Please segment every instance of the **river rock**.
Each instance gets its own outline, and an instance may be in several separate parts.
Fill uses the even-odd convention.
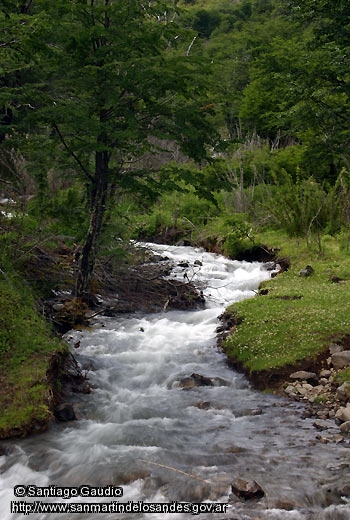
[[[320,409],[322,410],[318,410],[316,414],[320,419],[324,420],[328,418],[328,410],[324,409]]]
[[[270,261],[271,262],[266,262],[264,263],[264,267],[267,271],[271,271],[275,270],[277,266],[276,267],[276,262]]]
[[[321,370],[319,374],[320,378],[324,378],[329,379],[329,378],[332,374],[331,370],[324,369],[322,370]]]
[[[307,383],[301,385],[298,385],[296,388],[299,394],[303,396],[305,396],[310,393],[311,389],[312,391],[314,387],[311,385]]]
[[[320,435],[316,435],[316,439],[321,443],[324,444],[328,444],[330,442],[330,438],[325,436]]]
[[[330,354],[332,355],[338,352],[342,352],[344,349],[342,345],[336,344],[331,344],[329,347]]]
[[[322,431],[326,430],[328,429],[328,425],[327,425],[323,423],[318,422],[314,422],[313,425],[317,430]]]
[[[299,274],[300,274],[301,277],[308,277],[312,275],[314,271],[314,269],[309,265],[308,265],[304,268],[306,269],[301,270]]]
[[[200,374],[192,373],[191,376],[187,377],[184,378],[179,381],[179,387],[185,389],[189,389],[197,387],[206,386],[214,386],[214,384],[211,378],[204,376]]]
[[[302,371],[298,371],[291,374],[289,375],[290,379],[295,379],[308,381],[311,380],[318,381],[318,379],[317,375],[313,372]]]
[[[340,427],[341,432],[344,434],[349,434],[350,432],[350,421],[345,421],[347,422],[342,423]]]
[[[73,408],[72,404],[68,403],[64,403],[59,405],[55,408],[54,413],[56,419],[61,422],[65,422],[77,419]]]
[[[336,393],[337,396],[340,401],[346,402],[350,400],[350,382],[344,382],[342,385],[337,388]]]
[[[349,484],[345,484],[339,491],[339,495],[341,496],[350,497],[350,486]]]
[[[251,410],[250,415],[253,416],[261,415],[263,414],[263,410],[260,408],[255,409]]]
[[[262,289],[260,289],[258,294],[260,295],[260,296],[269,294],[269,290],[266,288]]]
[[[346,407],[342,407],[336,412],[335,417],[337,419],[339,419],[342,423],[350,421],[350,404]]]
[[[233,493],[240,498],[246,500],[256,499],[260,499],[264,497],[265,493],[261,486],[254,480],[250,481],[245,480],[240,478],[236,478],[232,483],[231,486]]]
[[[347,350],[343,351],[334,353],[331,357],[331,361],[333,365],[333,367],[337,370],[350,366],[350,350]]]
[[[301,508],[302,506],[301,504],[294,501],[290,499],[284,498],[283,499],[279,499],[275,502],[274,507],[274,508],[278,509],[282,509],[286,510],[291,511],[298,508]]]
[[[298,392],[294,385],[288,385],[284,390],[285,393],[290,396],[294,396],[297,395]]]
[[[196,407],[200,409],[205,410],[209,409],[211,405],[209,401],[201,401],[196,404]]]
[[[186,390],[194,388],[195,386],[194,380],[190,377],[185,377],[179,381],[179,387]]]

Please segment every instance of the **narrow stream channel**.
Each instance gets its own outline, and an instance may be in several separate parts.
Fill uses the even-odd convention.
[[[36,520],[73,519],[180,519],[199,518],[203,519],[350,520],[350,505],[341,494],[341,489],[350,484],[350,450],[336,443],[320,444],[312,419],[302,419],[302,405],[253,391],[244,377],[228,367],[224,356],[215,346],[217,318],[229,303],[253,296],[261,281],[271,276],[262,264],[233,261],[195,249],[185,247],[151,246],[175,262],[187,261],[190,267],[178,267],[178,277],[186,274],[202,284],[207,303],[204,309],[190,312],[172,311],[148,315],[125,315],[115,318],[100,318],[92,331],[72,331],[66,335],[72,345],[80,341],[77,358],[84,368],[90,367],[88,377],[93,389],[92,394],[73,396],[80,420],[53,425],[46,433],[26,439],[3,442],[7,454],[0,457],[0,519],[5,520],[32,518]],[[123,487],[123,498],[89,497],[45,497],[44,503],[107,503],[113,500],[136,504],[185,502],[199,504],[229,504],[220,512],[206,513],[192,508],[192,513],[114,513],[44,513],[38,511],[28,516],[11,511],[11,501],[22,501],[32,505],[41,498],[13,496],[15,485],[74,487],[85,485],[104,487],[114,485]],[[230,483],[238,477],[259,482],[266,494],[261,500],[241,502],[231,495]],[[182,389],[180,382],[194,373],[209,378],[213,385]]]

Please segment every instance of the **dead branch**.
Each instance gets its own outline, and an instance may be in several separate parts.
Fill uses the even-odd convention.
[[[173,467],[166,465],[160,464],[155,462],[142,459],[139,460],[142,460],[140,461],[145,463],[154,465],[162,468],[169,469],[180,474],[187,476],[194,479],[198,480],[207,484],[210,484],[210,482],[197,476],[183,471]]]

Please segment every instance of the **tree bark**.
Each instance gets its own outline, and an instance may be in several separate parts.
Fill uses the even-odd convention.
[[[78,274],[77,276],[74,295],[76,297],[87,301],[91,292],[91,280],[95,264],[97,244],[99,239],[102,228],[106,207],[107,195],[107,190],[108,186],[107,179],[109,160],[107,152],[96,152],[95,159],[95,174],[90,213],[90,220],[88,232],[85,241],[80,258]]]

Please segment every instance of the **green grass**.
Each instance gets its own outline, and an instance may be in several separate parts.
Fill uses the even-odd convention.
[[[341,383],[348,382],[350,382],[350,367],[339,371],[336,375],[336,380]]]
[[[279,233],[270,233],[259,238],[270,246],[281,247],[279,255],[290,257],[292,263],[290,270],[262,284],[264,289],[268,289],[268,294],[232,305],[229,309],[244,320],[227,339],[224,345],[227,355],[241,363],[247,371],[252,372],[280,368],[318,355],[326,350],[330,343],[339,340],[346,334],[350,334],[350,316],[348,303],[350,299],[350,259],[339,247],[335,239],[328,240],[321,255],[310,252],[303,241],[287,239]],[[313,275],[307,278],[300,277],[299,272],[308,264],[312,265],[314,271]],[[333,283],[329,280],[332,275],[345,279],[339,283]]]
[[[21,280],[13,281],[10,276],[5,277],[0,274],[0,439],[14,431],[24,435],[36,427],[44,426],[52,416],[49,407],[50,388],[46,378],[46,373],[49,358],[52,352],[63,347],[61,343],[53,337],[49,326],[40,315],[37,310],[29,289]]]

